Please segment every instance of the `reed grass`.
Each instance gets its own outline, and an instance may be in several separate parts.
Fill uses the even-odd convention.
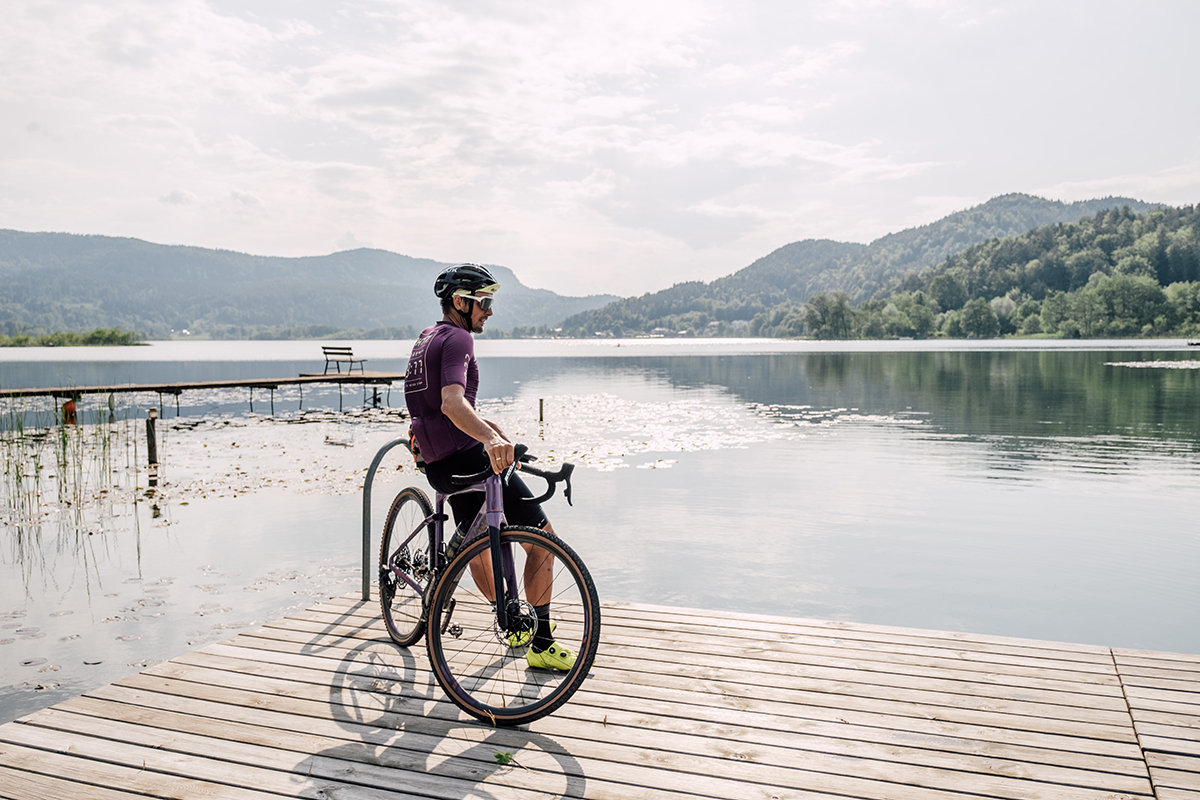
[[[27,579],[42,566],[47,552],[75,552],[87,564],[95,547],[104,547],[103,535],[113,527],[114,505],[136,502],[140,472],[137,461],[138,411],[131,397],[108,394],[77,400],[74,424],[70,423],[58,401],[51,398],[8,398],[0,409],[0,458],[3,464],[3,479],[0,483],[0,518],[11,558],[22,567]],[[118,455],[124,450],[124,464]]]

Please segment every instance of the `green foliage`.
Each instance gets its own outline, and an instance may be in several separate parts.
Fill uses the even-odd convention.
[[[798,310],[790,316],[786,308],[798,309],[816,295],[843,293],[853,305],[895,291],[897,282],[915,271],[933,266],[977,243],[1021,234],[1042,225],[1074,221],[1091,214],[1124,206],[1141,211],[1156,206],[1116,197],[1068,204],[1012,193],[947,217],[935,223],[885,236],[868,245],[809,239],[784,246],[735,273],[707,284],[697,281],[682,283],[661,291],[619,301],[568,318],[561,324],[566,334],[583,337],[599,335],[626,336],[660,333],[720,336],[768,335],[797,336],[805,324]],[[942,276],[935,285],[913,285],[900,291],[920,290],[943,311],[958,310],[974,295],[964,270]],[[873,331],[913,330],[910,334],[892,333],[883,335],[931,335],[932,323],[918,310],[919,321],[892,320],[881,310],[865,323]],[[1116,254],[1122,242],[1115,240],[1102,242]],[[837,336],[832,329],[817,322],[823,336]],[[1077,268],[1088,269],[1082,261]]]
[[[1013,237],[978,244],[932,268],[898,282],[895,293],[885,293],[849,308],[844,293],[817,293],[804,305],[783,302],[755,316],[756,334],[772,336],[807,336],[817,338],[886,338],[942,336],[954,338],[991,338],[1002,335],[1049,336],[1072,338],[1193,337],[1200,333],[1200,205],[1136,214],[1126,208],[1107,211],[1069,225],[1056,224]],[[1163,276],[1185,278],[1163,285]],[[797,332],[796,319],[802,321],[802,332]]]
[[[140,344],[143,338],[135,332],[116,329],[97,329],[85,334],[68,331],[62,331],[39,335],[20,333],[9,336],[0,335],[0,347],[57,346],[124,346]]]

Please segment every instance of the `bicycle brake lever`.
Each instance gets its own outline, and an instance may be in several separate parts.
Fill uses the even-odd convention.
[[[565,464],[563,469],[564,475],[563,479],[565,484],[563,492],[565,498],[569,506],[573,506],[572,499],[572,493],[571,476],[574,467],[570,464]]]

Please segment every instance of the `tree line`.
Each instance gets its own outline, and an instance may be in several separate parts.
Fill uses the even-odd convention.
[[[1073,223],[1044,226],[1024,234],[976,244],[936,266],[901,279],[893,290],[854,306],[846,292],[821,292],[802,304],[782,303],[756,316],[751,325],[752,335],[790,337],[807,336],[824,339],[913,337],[990,338],[1007,335],[1046,336],[1076,338],[1187,337],[1200,335],[1200,205],[1135,213],[1127,208],[1109,210]]]
[[[10,331],[10,335],[0,334],[0,347],[65,346],[128,346],[142,343],[142,336],[136,332],[117,329],[96,329],[87,333],[68,331],[60,331],[44,334],[14,333]]]

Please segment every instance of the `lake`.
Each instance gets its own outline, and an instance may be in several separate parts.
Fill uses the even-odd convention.
[[[797,616],[1200,653],[1200,523],[1200,352],[1181,341],[1061,342],[785,342],[758,340],[480,341],[480,408],[549,463],[577,462],[573,509],[557,498],[546,507],[557,528],[587,560],[603,599]],[[0,554],[0,722],[332,595],[359,590],[362,479],[378,447],[407,431],[400,387],[375,399],[369,390],[308,387],[275,391],[215,390],[172,396],[95,396],[81,401],[77,428],[50,427],[54,407],[34,401],[2,401],[6,467],[3,547]],[[2,388],[294,376],[323,366],[317,342],[169,342],[134,348],[0,350]],[[377,529],[392,494],[410,481],[425,485],[401,448],[387,457],[377,479],[372,513]],[[402,371],[411,342],[349,342],[371,369]],[[147,485],[144,420],[150,407],[163,410],[158,424],[160,483]]]

